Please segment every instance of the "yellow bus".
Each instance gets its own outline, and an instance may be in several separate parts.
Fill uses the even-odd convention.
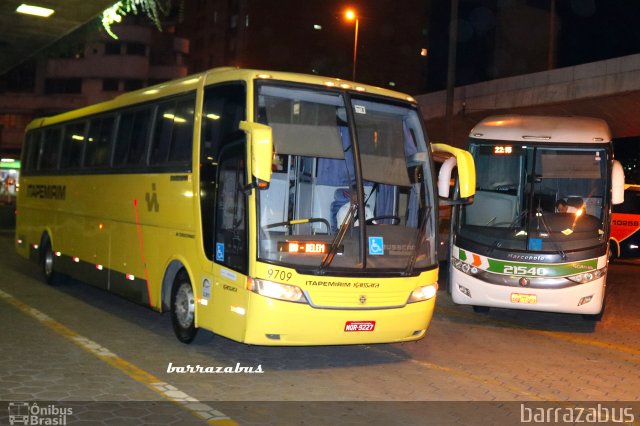
[[[188,344],[200,327],[237,341],[261,345],[319,345],[409,341],[424,337],[433,312],[438,278],[436,246],[437,197],[430,149],[416,102],[407,95],[337,79],[279,72],[220,68],[123,95],[114,100],[31,122],[26,131],[16,229],[17,252],[40,262],[48,283],[69,275],[170,315],[177,338]],[[459,184],[469,192],[476,186],[470,153],[443,145],[439,148],[459,156]]]

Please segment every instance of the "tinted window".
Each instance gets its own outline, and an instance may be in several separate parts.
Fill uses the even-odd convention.
[[[54,128],[49,128],[44,131],[44,139],[43,139],[40,151],[39,170],[50,170],[57,169],[60,150],[61,138],[61,127],[56,127]]]
[[[206,162],[217,158],[219,149],[224,144],[234,140],[239,130],[239,122],[245,119],[245,89],[243,85],[239,84],[234,85],[214,86],[206,89],[203,108],[202,123],[201,148],[201,161]]]
[[[245,119],[245,87],[241,84],[227,84],[209,87],[205,91],[205,96],[202,120],[201,147],[200,184],[201,217],[203,241],[206,255],[213,260],[215,254],[214,227],[215,203],[215,195],[218,151],[220,147],[237,140],[244,141],[244,133],[239,130],[239,122]]]
[[[182,162],[186,161],[190,158],[193,130],[194,100],[194,96],[189,96],[188,98],[175,101],[174,100],[161,103],[158,108],[156,116],[152,146],[151,150],[150,163],[156,165],[164,164],[169,161],[174,162]]]
[[[246,213],[246,199],[244,191],[245,180],[244,155],[244,144],[240,143],[223,152],[218,178],[218,183],[215,242],[215,257],[216,261],[240,272],[245,272],[247,263]]]
[[[189,161],[191,157],[193,134],[194,104],[193,98],[179,102],[177,105],[173,128],[172,142],[169,157],[169,162],[180,162]]]
[[[150,163],[153,164],[161,164],[167,161],[169,149],[171,142],[175,113],[175,101],[169,101],[159,105],[156,115]]]
[[[113,116],[95,118],[90,121],[88,137],[86,143],[85,167],[104,167],[109,165],[112,138],[113,134],[114,120]]]
[[[41,132],[37,131],[31,131],[27,136],[25,148],[24,161],[24,169],[27,171],[33,171],[37,168],[37,164],[38,156],[40,148],[40,144]]]
[[[627,189],[624,193],[624,204],[614,205],[612,208],[613,212],[615,213],[636,214],[640,214],[640,190]]]
[[[85,122],[68,123],[65,127],[63,140],[63,144],[60,168],[65,169],[77,168],[81,165],[85,138]]]
[[[152,111],[149,107],[145,109],[134,111],[129,111],[121,115],[116,142],[116,146],[114,156],[114,166],[137,165],[146,163],[146,149],[151,120]]]

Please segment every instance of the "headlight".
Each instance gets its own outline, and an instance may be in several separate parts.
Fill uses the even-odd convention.
[[[407,303],[413,303],[421,301],[428,300],[436,296],[438,286],[437,283],[424,286],[418,287],[412,291]]]
[[[468,275],[473,275],[477,274],[480,270],[476,267],[458,259],[453,258],[451,261],[454,268],[459,270]]]
[[[606,267],[603,268],[567,277],[568,279],[577,283],[586,283],[600,278],[606,275],[607,269]]]
[[[247,283],[247,288],[251,291],[264,296],[276,299],[299,303],[308,303],[308,302],[302,291],[299,287],[291,285],[278,283],[260,279],[252,279],[250,277]]]

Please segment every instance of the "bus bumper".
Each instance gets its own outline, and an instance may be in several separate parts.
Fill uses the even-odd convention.
[[[546,289],[506,286],[487,283],[479,280],[453,268],[450,269],[452,287],[451,292],[454,303],[459,304],[515,309],[553,312],[579,314],[597,314],[601,311],[604,297],[604,286],[606,275],[602,278],[586,283],[559,289]],[[530,295],[535,296],[535,303],[517,303],[512,301],[512,294]]]
[[[340,309],[318,309],[305,304],[293,303],[272,299],[251,293],[249,304],[244,342],[249,344],[264,345],[327,345],[387,343],[417,340],[424,336],[432,317],[435,304],[435,297],[425,301],[409,304],[401,308],[387,309],[348,310]],[[347,323],[361,323],[370,324],[376,321],[371,331],[345,331]]]

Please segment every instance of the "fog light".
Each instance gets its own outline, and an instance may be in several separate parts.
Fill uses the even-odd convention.
[[[593,296],[594,295],[589,295],[591,296],[588,296],[581,298],[578,304],[578,306],[580,306],[590,302],[592,300]]]
[[[465,295],[470,298],[472,297],[469,289],[461,285],[458,285],[459,291]]]

